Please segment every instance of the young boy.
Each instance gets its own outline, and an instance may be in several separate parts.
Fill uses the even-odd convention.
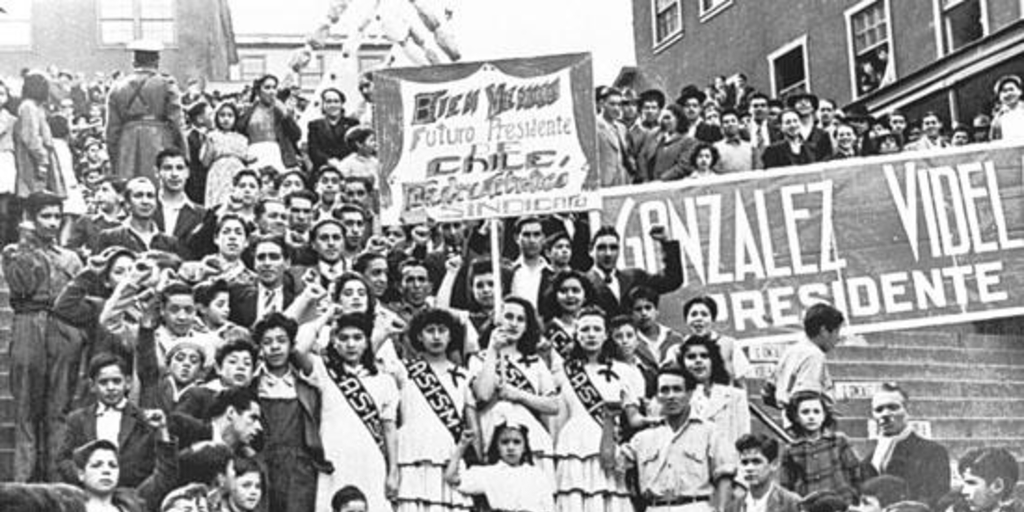
[[[645,286],[641,286],[629,291],[626,300],[626,309],[630,311],[641,342],[638,347],[637,354],[647,365],[657,368],[660,362],[665,360],[668,349],[673,346],[682,344],[683,338],[680,333],[658,322],[659,312],[659,294],[654,290]]]
[[[1024,512],[1024,504],[1019,500],[1012,497],[1019,477],[1019,463],[1009,452],[1002,448],[982,448],[970,451],[958,461],[958,467],[963,483],[960,493],[971,512]]]
[[[850,507],[851,512],[881,512],[893,504],[908,499],[909,493],[907,482],[902,478],[891,475],[882,475],[865,480],[860,487],[859,503]]]
[[[109,440],[118,446],[120,469],[119,486],[134,487],[142,483],[154,470],[156,431],[148,426],[142,410],[127,399],[130,382],[127,363],[118,356],[108,353],[99,353],[89,362],[88,375],[97,403],[74,411],[67,418],[67,435],[59,452],[58,466],[63,479],[69,483],[78,483],[78,469],[72,460],[72,454],[76,448],[98,439]]]
[[[736,442],[736,448],[739,454],[739,472],[737,480],[747,488],[745,499],[732,500],[727,512],[798,512],[801,497],[775,483],[775,478],[779,465],[779,443],[773,438],[760,433],[742,435]]]
[[[229,466],[227,484],[224,490],[225,506],[223,510],[250,512],[255,510],[259,507],[264,491],[263,477],[259,463],[253,459],[245,457],[235,457]]]

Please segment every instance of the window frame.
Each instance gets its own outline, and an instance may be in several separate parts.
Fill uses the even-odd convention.
[[[783,56],[797,48],[801,48],[803,53],[803,66],[807,91],[812,91],[808,45],[808,37],[806,33],[779,47],[767,56],[771,89],[773,97],[780,98],[778,88],[776,81],[776,72],[775,61],[779,58]]]
[[[240,81],[248,83],[252,82],[257,78],[266,74],[267,64],[267,55],[263,54],[246,54],[244,53],[239,55],[238,70],[238,76]],[[243,62],[248,59],[251,60],[259,60],[262,64],[262,71],[255,77],[250,78],[246,76],[245,70]]]
[[[947,39],[945,24],[945,12],[950,9],[958,6],[968,0],[953,0],[953,4],[945,8],[942,6],[943,0],[932,0],[935,31],[936,53],[939,58],[944,57],[959,50],[946,51]],[[980,39],[987,37],[991,34],[990,29],[988,6],[988,0],[976,0],[979,2],[980,18],[982,29],[982,34]],[[1022,0],[1022,17],[1024,17],[1024,0]]]
[[[704,9],[704,0],[697,0],[699,15],[699,20],[702,24],[724,11],[734,3],[734,0],[711,0],[719,3],[713,6],[709,9]]]
[[[170,18],[142,18],[142,3],[146,0],[130,0],[132,4],[132,16],[133,38],[126,42],[106,42],[103,38],[103,22],[108,21],[128,21],[128,18],[104,18],[102,10],[103,0],[95,0],[96,26],[96,33],[97,47],[106,49],[115,48],[122,48],[133,41],[143,38],[142,24],[147,21],[169,21],[171,24],[172,42],[160,41],[164,49],[174,49],[179,47],[179,33],[178,0],[167,0],[170,4]]]
[[[848,55],[848,67],[851,91],[851,97],[854,101],[862,96],[857,88],[856,51],[854,42],[855,36],[853,29],[853,17],[878,2],[882,2],[885,9],[886,29],[887,42],[889,46],[889,62],[898,77],[898,71],[894,45],[891,4],[891,0],[862,0],[845,11],[846,34]]]
[[[658,18],[658,0],[650,0],[651,17],[652,50],[654,54],[659,53],[683,37],[684,32],[683,21],[683,0],[669,0],[675,3],[677,7],[678,30],[673,33],[666,35],[662,40],[658,40],[657,26]]]
[[[33,20],[35,17],[35,2],[32,0],[23,0],[27,5],[28,15],[24,18],[13,18],[9,20],[0,21],[0,27],[10,24],[23,24],[27,25],[28,31],[28,41],[24,44],[0,44],[0,52],[31,51],[34,46]],[[11,15],[8,11],[7,15]]]
[[[323,78],[327,71],[327,60],[322,51],[311,59],[310,64],[299,73],[299,85],[302,90],[314,90],[318,88],[323,79]],[[307,79],[312,81],[314,80],[312,71],[308,71],[314,62],[317,63],[318,68],[318,74],[315,79],[316,83],[308,84],[304,83]]]

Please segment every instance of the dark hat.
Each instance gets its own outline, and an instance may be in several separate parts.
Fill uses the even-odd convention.
[[[995,81],[993,91],[998,96],[1003,86],[1007,83],[1014,83],[1020,90],[1022,87],[1022,81],[1020,77],[1016,75],[1011,74],[1007,74],[1000,77]]]
[[[640,93],[638,103],[642,106],[645,102],[653,101],[658,104],[659,108],[663,108],[666,102],[665,94],[661,91],[656,89],[649,89]]]
[[[100,439],[96,439],[77,448],[72,453],[72,460],[78,468],[84,468],[90,456],[96,451],[100,449],[104,449],[112,451],[116,454],[118,453],[118,448],[116,444],[108,440]]]
[[[789,108],[794,108],[796,103],[802,99],[808,99],[812,104],[814,109],[817,110],[819,105],[819,98],[811,92],[799,91],[788,96],[786,100],[786,106]]]
[[[614,87],[608,86],[600,86],[595,89],[595,100],[599,102],[605,100],[608,96],[615,95],[620,95],[622,94],[620,90]]]
[[[639,98],[635,90],[629,87],[627,87],[620,89],[622,90],[623,98],[624,103],[637,103]]]
[[[105,143],[102,140],[96,137],[87,137],[83,143],[82,148],[83,150],[87,150],[91,147],[97,145],[101,146]]]
[[[46,190],[31,193],[26,200],[26,209],[30,211],[37,212],[41,209],[48,206],[63,206],[64,198]]]
[[[686,101],[692,98],[696,98],[700,104],[703,104],[706,99],[706,94],[693,84],[691,84],[684,87],[681,91],[679,96],[676,100],[676,104],[683,105],[687,102]]]
[[[861,104],[850,106],[843,109],[845,115],[845,119],[849,122],[861,122],[874,123],[875,119],[868,111],[866,106]]]

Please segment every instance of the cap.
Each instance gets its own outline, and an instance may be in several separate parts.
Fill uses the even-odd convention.
[[[160,53],[163,49],[163,45],[159,41],[144,39],[140,39],[131,42],[126,47],[127,50],[139,53]]]
[[[812,104],[815,111],[819,105],[819,98],[812,93],[801,91],[792,94],[787,97],[786,102],[787,107],[794,108],[795,104],[801,99],[808,99]]]
[[[696,98],[700,104],[703,104],[707,97],[705,93],[699,89],[696,85],[691,84],[684,87],[681,91],[679,96],[675,101],[680,105],[684,105],[690,98]]]
[[[1022,81],[1020,77],[1016,75],[1008,74],[1000,77],[996,80],[993,88],[995,95],[999,95],[1001,88],[1007,83],[1014,83],[1020,90],[1022,87]]]
[[[63,205],[64,198],[49,191],[44,190],[31,193],[26,200],[26,209],[36,212],[47,206],[58,206]]]

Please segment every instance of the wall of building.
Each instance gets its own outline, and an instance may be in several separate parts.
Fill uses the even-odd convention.
[[[51,65],[90,76],[98,72],[108,75],[117,70],[128,71],[132,66],[132,55],[121,45],[104,46],[101,42],[97,0],[33,0],[32,5],[31,28],[31,46],[27,48],[0,48],[0,76],[17,76],[22,68],[43,68]],[[161,55],[161,69],[183,81],[198,76],[214,80],[227,78],[227,66],[211,66],[215,61],[225,59],[225,44],[211,44],[211,34],[218,31],[211,25],[217,22],[218,1],[210,0],[174,0],[175,22],[177,44],[166,49]]]
[[[638,76],[636,88],[659,87],[673,98],[684,85],[693,83],[703,87],[715,76],[743,72],[748,76],[750,83],[760,90],[772,92],[767,55],[805,34],[807,38],[807,52],[811,89],[820,96],[834,98],[842,105],[853,100],[847,26],[844,12],[861,0],[735,0],[712,17],[700,21],[697,0],[683,0],[683,36],[658,52],[653,50],[652,8],[655,0],[635,0],[633,4]],[[890,0],[892,29],[897,79],[923,69],[940,58],[936,33],[935,7],[932,0]],[[986,7],[990,34],[1020,19],[1024,3],[1020,0],[984,0]]]

